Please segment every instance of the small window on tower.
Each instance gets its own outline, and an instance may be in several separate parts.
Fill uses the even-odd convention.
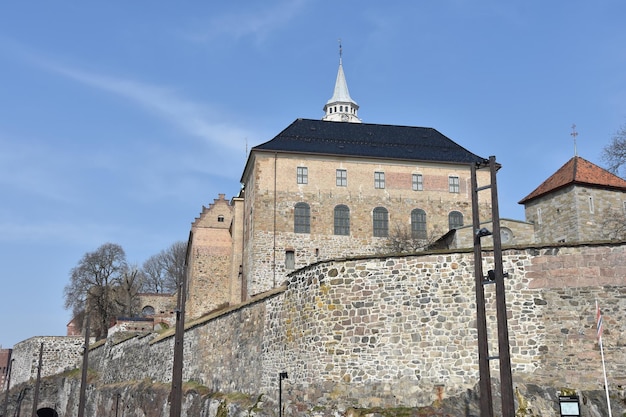
[[[218,215],[217,221],[220,222],[224,222],[224,216],[222,215]]]

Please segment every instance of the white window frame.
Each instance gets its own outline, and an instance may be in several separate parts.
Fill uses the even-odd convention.
[[[412,189],[415,191],[423,191],[423,175],[421,174],[412,174]]]
[[[460,193],[460,180],[459,176],[451,176],[453,175],[449,176],[449,192],[452,193]]]
[[[347,186],[347,170],[345,169],[336,169],[336,186],[345,187]]]
[[[374,174],[375,189],[385,189],[385,173],[380,171],[376,171]]]
[[[308,184],[308,167],[302,166],[298,166],[297,169],[297,184]]]

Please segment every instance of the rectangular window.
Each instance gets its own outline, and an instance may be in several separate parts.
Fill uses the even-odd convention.
[[[308,168],[306,167],[297,167],[297,184],[308,184]]]
[[[336,172],[336,186],[340,186],[344,187],[347,186],[347,171],[344,169],[337,169]]]
[[[285,253],[285,268],[289,270],[291,270],[295,269],[295,252],[292,250],[287,250]]]
[[[383,172],[375,172],[375,188],[378,189],[384,189],[385,187],[385,173]]]
[[[537,224],[542,224],[542,212],[541,208],[537,208]]]
[[[422,174],[413,174],[412,177],[412,189],[415,191],[423,191],[423,178]]]
[[[459,177],[457,176],[450,176],[449,179],[449,192],[452,193],[459,193],[460,191],[460,186]]]
[[[594,214],[594,201],[592,196],[589,196],[589,209],[590,213]]]

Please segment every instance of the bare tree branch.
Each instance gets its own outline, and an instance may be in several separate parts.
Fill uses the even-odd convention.
[[[620,170],[626,166],[626,125],[623,125],[616,133],[613,137],[610,144],[603,148],[602,157],[603,161],[607,164],[607,169],[618,176]]]

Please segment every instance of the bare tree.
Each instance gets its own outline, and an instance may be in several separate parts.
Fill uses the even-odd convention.
[[[622,240],[626,239],[626,214],[620,210],[610,209],[603,213],[601,226],[602,236],[609,240]]]
[[[99,339],[106,337],[108,328],[112,320],[119,311],[113,292],[113,288],[120,285],[124,272],[128,270],[125,253],[122,247],[116,244],[106,243],[94,251],[85,253],[78,265],[71,270],[70,281],[64,288],[65,307],[72,310],[74,317],[80,316],[86,312],[91,315],[92,330],[95,337]],[[78,324],[82,326],[82,321]]]
[[[617,175],[619,174],[621,168],[626,167],[626,123],[616,132],[611,141],[611,143],[603,148],[602,158],[607,165],[608,170]]]
[[[128,317],[136,317],[139,313],[139,300],[138,295],[143,284],[144,274],[137,266],[133,265],[128,268],[123,272],[118,285],[114,288],[115,298],[119,312]]]
[[[411,225],[407,225],[399,222],[396,222],[390,231],[388,237],[384,240],[382,245],[379,249],[380,252],[387,253],[411,253],[423,250],[439,238],[441,233],[438,227],[434,227],[429,233],[424,230],[412,230]]]
[[[143,265],[143,271],[145,278],[142,288],[142,292],[161,293],[172,293],[176,291],[185,271],[184,270],[185,260],[187,248],[187,242],[179,241],[171,245],[169,248],[162,251],[158,254],[152,256],[145,261]]]

